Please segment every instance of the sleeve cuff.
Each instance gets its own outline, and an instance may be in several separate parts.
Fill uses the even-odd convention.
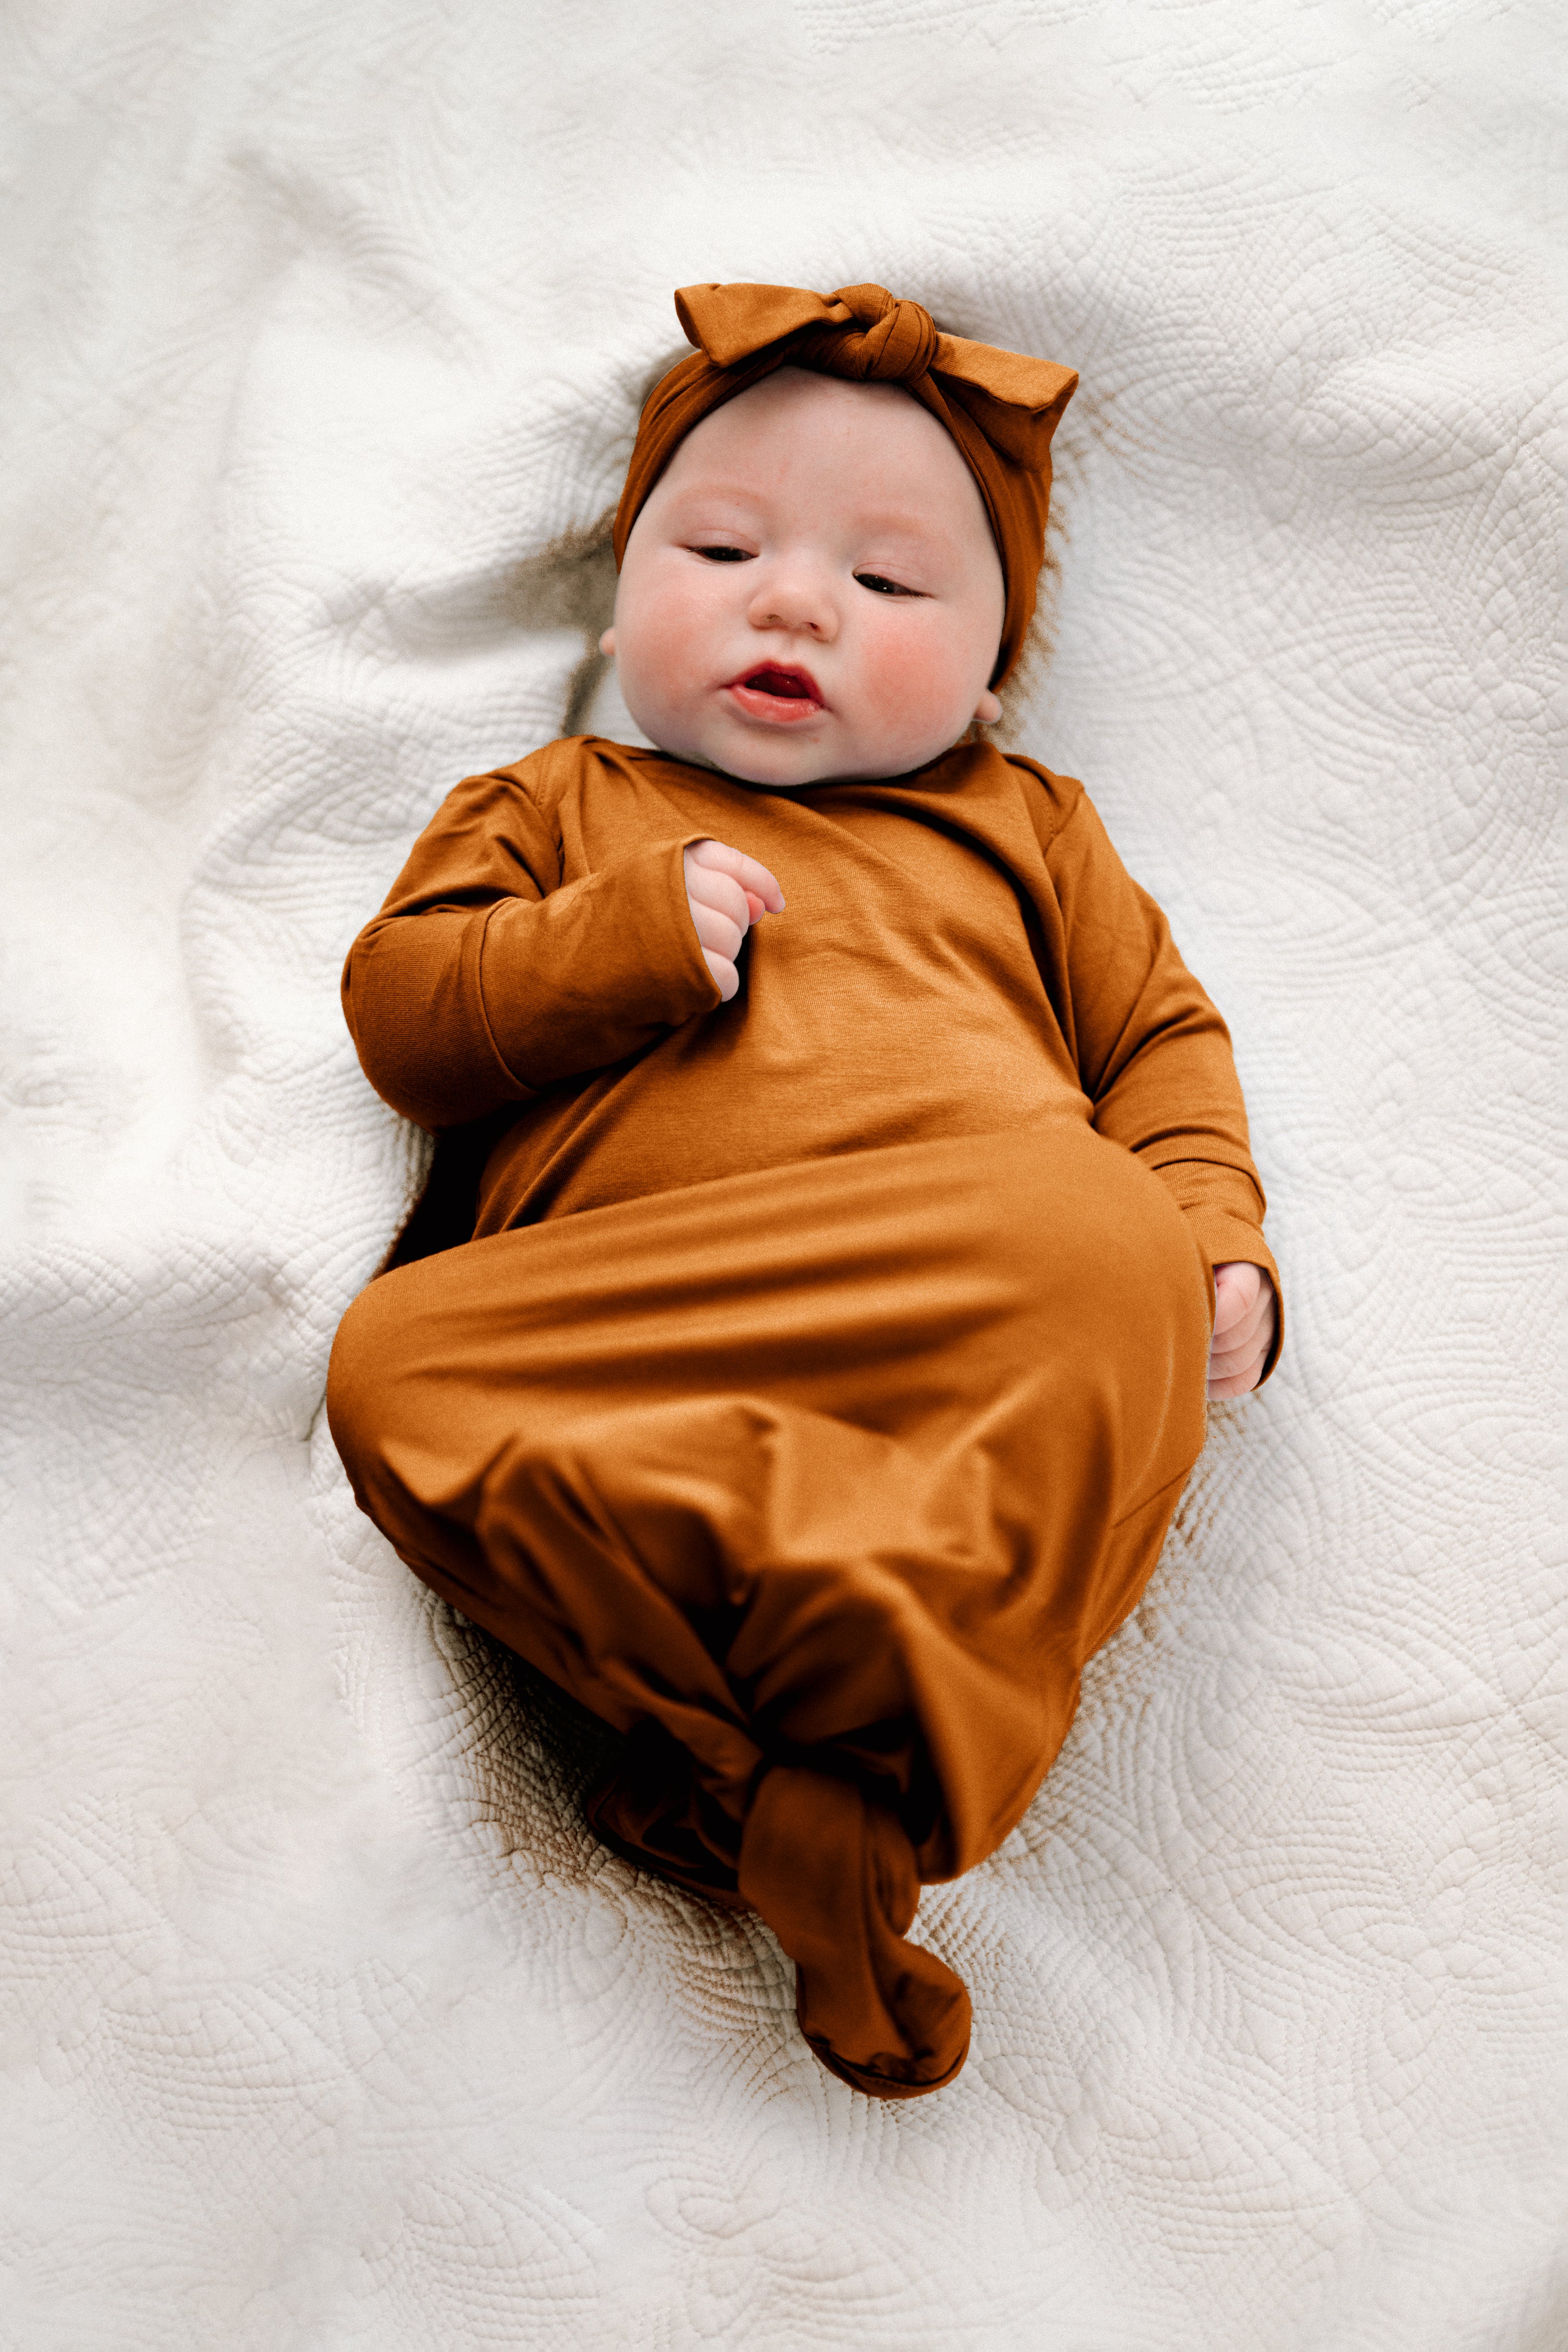
[[[485,925],[479,978],[486,1024],[496,1051],[516,1084],[531,1090],[628,1058],[676,1026],[722,1001],[696,935],[684,881],[683,850],[705,835],[695,834],[638,854],[537,901],[502,900]]]

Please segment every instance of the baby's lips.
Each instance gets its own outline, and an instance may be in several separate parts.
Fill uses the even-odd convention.
[[[825,715],[829,708],[812,675],[800,667],[765,662],[730,680],[721,691],[731,697],[748,717],[781,725],[795,724]]]

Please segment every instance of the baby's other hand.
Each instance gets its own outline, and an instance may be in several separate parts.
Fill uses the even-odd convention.
[[[1276,1326],[1276,1304],[1272,1281],[1261,1267],[1247,1262],[1231,1262],[1215,1268],[1216,1305],[1208,1369],[1207,1393],[1210,1401],[1239,1396],[1256,1387],[1272,1345]]]
[[[735,960],[750,925],[768,912],[783,911],[785,903],[776,877],[757,861],[710,837],[689,846],[684,852],[684,872],[691,916],[705,960],[725,1002],[733,998],[740,983]]]

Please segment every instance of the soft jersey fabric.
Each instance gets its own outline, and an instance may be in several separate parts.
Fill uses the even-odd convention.
[[[1226,1032],[1075,782],[984,745],[963,746],[910,777],[769,794],[649,751],[581,738],[458,788],[349,956],[344,1003],[365,1070],[394,1105],[431,1128],[510,1114],[483,1168],[475,1240],[383,1276],[350,1310],[334,1348],[328,1413],[360,1502],[429,1584],[628,1736],[624,1762],[590,1809],[602,1835],[643,1864],[717,1900],[754,1904],[796,1961],[801,2025],[825,2064],[874,2095],[910,2096],[950,2081],[967,2050],[970,2007],[959,1978],[908,1937],[921,1883],[973,1866],[1019,1819],[1068,1729],[1085,1660],[1137,1601],[1202,1438],[1213,1265],[1245,1257],[1273,1270]],[[680,851],[712,834],[771,865],[789,904],[750,933],[738,997],[721,1005],[690,924]]]
[[[356,940],[344,971],[344,1011],[367,1075],[395,1108],[438,1130],[518,1106],[483,1171],[478,1234],[733,1174],[900,1143],[1000,1131],[1060,1111],[1138,1155],[1172,1192],[1209,1264],[1250,1259],[1278,1275],[1260,1230],[1264,1205],[1225,1023],[1178,955],[1161,911],[1127,874],[1080,784],[983,743],[959,747],[910,777],[769,793],[651,751],[574,738],[458,787],[419,840],[380,914]],[[739,996],[722,1005],[696,937],[686,898],[682,848],[710,835],[748,851],[778,875],[788,906],[749,933]]]

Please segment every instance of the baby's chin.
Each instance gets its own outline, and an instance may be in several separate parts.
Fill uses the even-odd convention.
[[[637,724],[665,755],[731,778],[752,790],[783,793],[833,782],[873,781],[909,773],[952,748],[958,736],[915,746],[902,744],[884,758],[863,746],[847,747],[829,740],[815,744],[767,738],[758,742],[744,730],[725,729],[710,736],[686,738],[681,731],[648,728],[639,716]]]

